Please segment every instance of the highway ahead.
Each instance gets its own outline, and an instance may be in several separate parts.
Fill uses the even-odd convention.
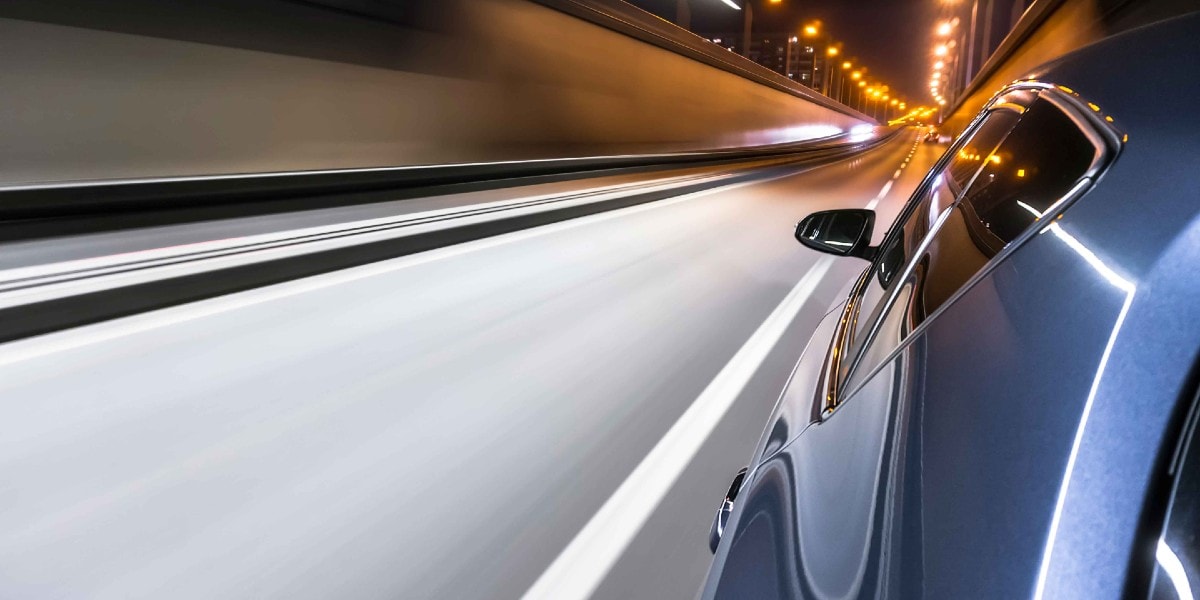
[[[885,225],[940,152],[906,133],[855,159],[567,221],[0,345],[0,590],[19,598],[519,598],[692,598],[710,560],[706,539],[710,519],[730,478],[748,457],[777,394],[816,322],[863,263],[819,256],[794,242],[790,229],[807,212],[834,207],[876,206]],[[154,231],[57,242],[55,247],[121,248],[120,239],[155,240]],[[13,251],[36,263],[37,247],[25,245]]]

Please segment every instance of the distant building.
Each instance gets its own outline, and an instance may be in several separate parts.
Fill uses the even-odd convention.
[[[751,40],[748,59],[806,86],[819,90],[824,81],[824,60],[818,60],[814,71],[814,60],[815,46],[796,36],[779,33],[756,33]],[[706,39],[730,51],[740,54],[742,47],[742,35],[737,33],[703,35]]]

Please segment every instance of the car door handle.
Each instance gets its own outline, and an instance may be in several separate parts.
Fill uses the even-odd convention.
[[[747,469],[742,467],[736,474],[725,497],[717,511],[711,527],[709,539],[710,551],[715,552],[722,536],[737,497],[744,482]]]

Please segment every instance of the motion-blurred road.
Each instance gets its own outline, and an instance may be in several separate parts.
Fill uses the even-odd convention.
[[[817,321],[864,263],[823,257],[796,244],[791,229],[804,214],[826,208],[875,206],[879,235],[940,152],[906,132],[866,155],[759,182],[725,187],[0,345],[0,589],[18,598],[520,598],[556,562],[565,569],[599,569],[595,598],[692,598],[708,567],[707,533],[711,518],[734,471],[744,465],[781,387]],[[770,350],[734,391],[728,408],[709,430],[682,431],[702,442],[694,455],[670,457],[685,468],[669,475],[666,495],[632,493],[635,530],[613,563],[572,564],[562,553],[693,404],[727,366],[761,332],[769,315],[789,299],[800,311],[787,314]],[[126,251],[161,234],[146,232],[60,241],[55,247]],[[293,222],[281,217],[258,217],[254,225],[221,223],[223,229]],[[38,261],[37,245],[20,246],[21,265]]]

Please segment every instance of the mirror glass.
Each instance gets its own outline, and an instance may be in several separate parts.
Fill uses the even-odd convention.
[[[862,209],[844,209],[818,212],[808,216],[798,224],[795,235],[797,240],[806,246],[822,252],[843,256],[865,256],[865,251],[869,243],[874,217],[873,211]]]

